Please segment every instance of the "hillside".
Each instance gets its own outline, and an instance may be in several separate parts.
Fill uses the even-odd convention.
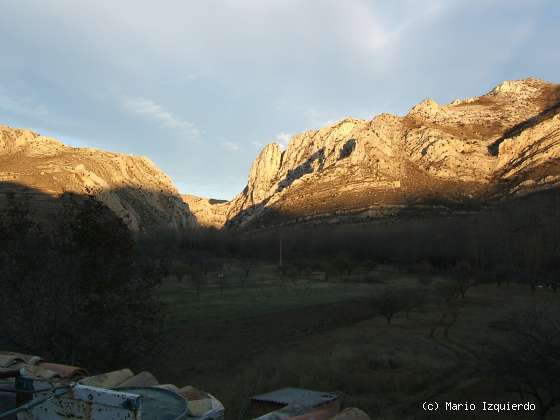
[[[0,126],[0,203],[9,193],[25,192],[35,210],[42,214],[65,194],[77,197],[93,197],[104,204],[134,231],[143,231],[166,228],[177,229],[191,226],[193,220],[187,205],[182,201],[176,188],[170,178],[147,158],[107,152],[95,149],[70,147],[54,139],[40,135],[28,130]]]
[[[481,206],[501,200],[555,187],[560,183],[560,85],[530,78],[525,80],[505,81],[484,95],[440,105],[428,98],[415,106],[403,117],[383,113],[370,120],[347,118],[325,128],[305,132],[294,136],[285,150],[275,143],[265,146],[252,165],[246,188],[228,204],[226,227],[255,227],[306,222],[335,224],[347,221],[365,221],[417,210],[428,211],[435,209],[450,211]],[[201,212],[213,212],[214,208],[205,208]]]

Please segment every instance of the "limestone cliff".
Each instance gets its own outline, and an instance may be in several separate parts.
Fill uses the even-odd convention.
[[[184,202],[188,205],[189,209],[193,214],[197,225],[202,227],[219,228],[223,227],[227,220],[227,215],[229,207],[229,202],[224,200],[215,200],[186,194],[181,196]]]
[[[226,225],[230,227],[257,226],[314,221],[338,223],[344,215],[358,215],[362,219],[370,219],[398,213],[404,208],[427,205],[442,205],[449,208],[475,203],[485,203],[556,186],[560,184],[560,86],[529,77],[525,80],[507,81],[481,96],[440,105],[429,98],[414,107],[403,117],[386,114],[367,120],[348,118],[322,129],[304,132],[293,137],[284,152],[275,144],[267,145],[253,163],[246,188],[229,203]]]
[[[66,192],[78,196],[92,196],[104,204],[126,223],[134,231],[142,231],[167,228],[178,229],[190,226],[193,222],[192,216],[187,206],[182,200],[171,179],[147,158],[107,152],[95,149],[70,147],[54,139],[26,130],[0,126],[0,194],[0,198],[14,188],[25,188],[36,192],[35,196],[58,198]],[[41,203],[48,201],[40,198]]]

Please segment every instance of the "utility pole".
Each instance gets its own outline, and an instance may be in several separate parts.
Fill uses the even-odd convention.
[[[283,266],[282,265],[282,240],[280,237],[279,242],[279,267]]]

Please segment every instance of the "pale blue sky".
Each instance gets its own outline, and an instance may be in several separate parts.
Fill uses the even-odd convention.
[[[454,99],[482,94],[503,80],[533,76],[560,83],[560,1],[469,0],[379,1],[351,0],[150,0],[0,0],[0,124],[29,128],[57,137],[68,143],[148,156],[172,177],[182,192],[227,199],[243,189],[250,165],[262,145],[274,141],[285,142],[290,134],[322,126],[347,116],[370,118],[381,112],[404,113],[427,96],[443,104]]]

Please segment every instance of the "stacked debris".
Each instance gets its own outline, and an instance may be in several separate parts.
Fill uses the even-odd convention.
[[[196,420],[217,420],[223,418],[224,408],[220,401],[211,395],[192,386],[177,387],[171,384],[160,384],[152,374],[145,371],[135,374],[129,368],[89,377],[86,370],[78,367],[46,362],[41,357],[9,352],[0,352],[0,419],[35,420],[54,420],[72,418],[81,418],[85,420],[118,419],[167,420],[189,419]]]
[[[135,374],[128,368],[92,376],[83,368],[48,362],[37,356],[8,352],[0,352],[0,420],[58,420],[76,418],[87,420],[223,420],[224,408],[221,402],[213,396],[192,386],[178,387],[172,384],[160,384],[154,375],[146,371]],[[356,408],[348,408],[341,411],[341,402],[337,394],[293,388],[286,388],[251,397],[247,418],[261,420],[369,420],[368,414]]]

